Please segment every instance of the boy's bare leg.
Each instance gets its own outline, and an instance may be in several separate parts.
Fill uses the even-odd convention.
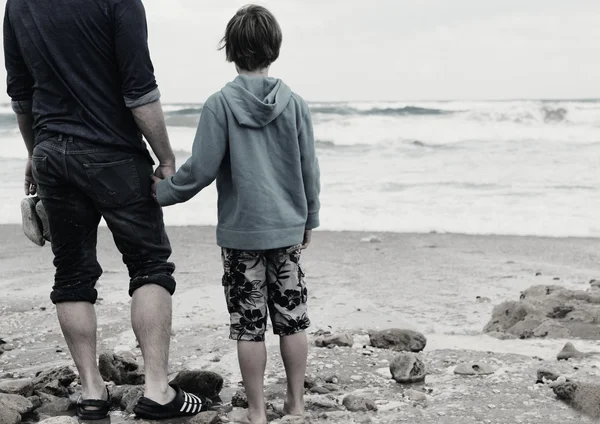
[[[171,333],[172,307],[172,298],[168,291],[159,285],[150,284],[137,289],[133,294],[131,310],[132,326],[141,348],[144,360],[145,376],[145,397],[163,405],[172,401],[175,396],[175,390],[168,385],[168,361]]]
[[[238,353],[238,358],[249,406],[248,411],[248,418],[250,423],[255,424],[267,424],[267,419],[264,392],[264,377],[267,359],[266,343],[262,342],[238,341],[237,347]]]
[[[300,416],[304,415],[304,384],[307,364],[308,344],[306,333],[304,331],[288,336],[282,336],[280,339],[280,347],[287,378],[287,394],[284,407],[284,413],[287,415],[295,415]]]

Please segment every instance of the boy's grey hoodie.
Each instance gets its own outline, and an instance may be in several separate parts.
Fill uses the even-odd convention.
[[[243,250],[265,250],[285,247],[302,243],[305,229],[313,229],[319,226],[320,171],[316,155],[311,118],[307,104],[278,78],[239,76],[208,99],[204,105],[193,146],[191,158],[171,177],[158,183],[157,197],[160,204],[166,206],[186,201],[217,179],[218,211],[217,244],[222,247]]]

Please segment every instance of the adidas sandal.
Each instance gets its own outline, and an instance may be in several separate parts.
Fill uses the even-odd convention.
[[[213,403],[206,398],[185,392],[176,385],[171,385],[176,392],[175,398],[170,403],[163,405],[157,403],[145,397],[140,399],[134,409],[134,412],[137,418],[153,420],[158,420],[193,416],[208,410]]]
[[[22,224],[23,232],[32,242],[39,246],[44,246],[45,242],[43,234],[43,230],[42,223],[37,214],[36,206],[39,201],[39,197],[27,197],[21,201]]]
[[[111,399],[110,394],[107,387],[106,389],[107,393],[107,400],[101,400],[89,399],[85,400],[80,396],[76,404],[77,408],[77,417],[83,420],[101,420],[106,419],[110,411],[111,403]]]
[[[51,237],[48,218],[42,201],[38,201],[36,205],[36,213],[40,220],[42,225],[42,229],[43,237],[46,241],[51,242]]]

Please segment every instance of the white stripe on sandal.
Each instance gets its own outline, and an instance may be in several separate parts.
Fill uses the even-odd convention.
[[[185,398],[182,406],[180,412],[191,413],[199,413],[202,408],[202,403],[201,399],[194,395],[184,392],[184,396]]]

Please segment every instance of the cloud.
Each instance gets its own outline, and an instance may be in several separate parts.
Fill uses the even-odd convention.
[[[272,74],[282,78],[307,99],[323,100],[376,99],[401,99],[600,97],[600,88],[595,80],[600,73],[600,57],[597,53],[597,42],[600,38],[600,1],[576,0],[569,2],[555,0],[402,0],[343,1],[339,0],[271,0],[260,2],[275,13],[284,30],[284,43],[280,59],[273,65]],[[231,0],[145,0],[150,30],[150,47],[162,93],[166,101],[200,102],[236,75],[233,66],[225,62],[223,53],[216,50],[228,20],[245,1]]]

